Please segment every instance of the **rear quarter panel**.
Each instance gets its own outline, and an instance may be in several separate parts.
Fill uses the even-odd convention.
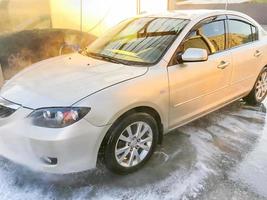
[[[260,39],[260,50],[262,51],[261,66],[259,70],[258,68],[258,75],[262,69],[266,66],[267,66],[267,35],[263,35]]]

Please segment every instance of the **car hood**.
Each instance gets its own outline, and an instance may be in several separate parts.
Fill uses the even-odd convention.
[[[77,53],[45,60],[33,65],[12,78],[3,87],[0,94],[3,98],[26,107],[34,109],[44,107],[66,106],[70,106],[85,97],[111,86],[140,76],[146,73],[148,69],[147,67],[136,67],[102,61],[87,57]]]

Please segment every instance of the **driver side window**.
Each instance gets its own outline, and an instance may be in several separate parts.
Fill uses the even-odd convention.
[[[223,19],[219,20],[206,20],[203,22],[194,27],[183,41],[179,47],[177,53],[174,55],[180,55],[185,52],[188,48],[198,48],[207,50],[208,54],[209,55],[225,50],[226,38],[225,25],[225,21],[226,20]],[[176,59],[172,59],[171,65],[174,65],[179,63],[180,62]],[[177,56],[174,57],[177,58]]]
[[[183,43],[182,47],[184,51],[189,48],[197,48],[206,49],[209,55],[217,52],[222,51],[225,49],[225,24],[224,20],[220,20],[218,21],[214,21],[207,23],[205,23],[201,26],[195,30],[193,30],[185,40]]]
[[[207,50],[208,54],[211,54],[211,49],[208,42],[207,41],[206,37],[202,34],[200,30],[199,29],[197,30],[190,33],[190,34],[185,40],[181,46],[181,52],[185,52],[187,49],[192,48],[198,48]]]

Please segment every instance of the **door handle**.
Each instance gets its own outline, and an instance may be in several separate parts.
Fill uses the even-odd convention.
[[[261,51],[257,50],[254,55],[256,57],[260,57],[262,55]]]
[[[221,61],[221,62],[217,67],[217,68],[222,69],[224,69],[230,65],[230,63],[225,61]]]

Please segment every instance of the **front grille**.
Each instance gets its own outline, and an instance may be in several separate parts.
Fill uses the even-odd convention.
[[[15,109],[14,109],[0,105],[0,118],[5,118],[10,116],[17,110]]]

